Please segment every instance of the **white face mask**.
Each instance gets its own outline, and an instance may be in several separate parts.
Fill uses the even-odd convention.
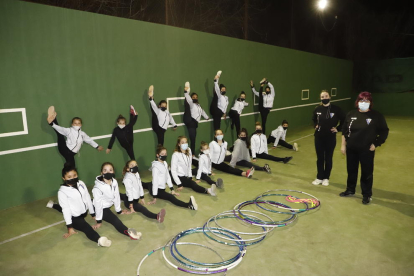
[[[207,149],[202,152],[207,155],[210,153],[209,149]]]
[[[182,150],[187,150],[188,146],[188,143],[183,143],[185,144],[181,144],[180,146]]]
[[[118,126],[121,130],[122,129],[126,126],[124,125],[118,124]]]
[[[218,135],[216,136],[217,140],[222,140],[223,139],[223,135]]]
[[[74,129],[78,131],[81,127],[79,126],[72,126]]]
[[[370,103],[362,102],[358,102],[358,106],[361,111],[367,111],[369,109]]]

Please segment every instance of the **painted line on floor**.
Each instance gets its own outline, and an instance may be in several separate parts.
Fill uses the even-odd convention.
[[[27,147],[15,149],[10,150],[0,151],[0,156],[3,155],[11,154],[29,151],[47,148],[53,147],[57,147],[57,143],[49,143],[51,144],[46,144],[42,145]],[[320,103],[321,102],[315,102],[317,103],[313,103],[291,106],[273,109],[270,110],[271,112],[284,110],[303,107],[316,105]],[[110,138],[113,134],[106,134],[108,135],[103,135],[92,137],[91,137],[93,140],[97,140],[106,138]],[[152,131],[152,128],[145,128],[141,129],[138,129],[133,131],[133,133]],[[253,112],[249,113],[244,113],[240,115],[242,116],[248,116],[256,114],[259,114],[259,112]],[[342,99],[333,100],[330,102],[335,102],[349,100],[352,98],[344,98]],[[214,121],[211,119],[207,120],[203,120],[198,123],[204,123]],[[180,123],[176,125],[179,126],[183,126],[184,124],[185,123]],[[226,119],[230,118],[227,115]],[[171,129],[172,126],[167,127]]]

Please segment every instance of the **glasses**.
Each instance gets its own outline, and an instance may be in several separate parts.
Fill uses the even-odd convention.
[[[363,99],[358,102],[366,103],[370,103],[370,101],[365,99]]]

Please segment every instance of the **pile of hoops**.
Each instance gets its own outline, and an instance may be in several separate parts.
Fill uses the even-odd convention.
[[[277,228],[290,225],[297,220],[299,214],[319,208],[321,204],[319,200],[313,195],[300,191],[284,189],[268,190],[252,200],[242,202],[238,204],[231,210],[222,212],[212,217],[201,227],[192,228],[181,232],[176,235],[164,245],[152,251],[145,256],[138,265],[137,274],[139,276],[140,270],[143,263],[147,258],[155,252],[161,250],[166,263],[177,270],[193,274],[206,275],[222,273],[226,275],[227,271],[232,269],[239,265],[246,253],[247,247],[262,242],[270,232]],[[213,244],[217,243],[225,246],[232,246],[235,252],[230,257],[224,258],[220,253],[209,246],[193,242],[185,242],[179,241],[186,237],[199,234],[206,237],[213,242]],[[178,247],[182,248],[184,246],[196,246],[206,249],[218,257],[218,261],[214,262],[204,263],[194,260],[184,254]],[[225,221],[231,221],[243,227],[248,227],[250,231],[238,231],[230,228],[223,225]],[[301,208],[291,208],[291,204],[299,204]],[[257,210],[250,210],[247,208],[254,208]]]

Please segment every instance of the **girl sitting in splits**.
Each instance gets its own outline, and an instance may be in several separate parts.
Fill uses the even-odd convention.
[[[211,175],[215,175],[212,171],[212,162],[211,162],[209,146],[206,142],[202,141],[201,144],[200,148],[200,152],[198,160],[193,159],[193,163],[197,168],[192,169],[192,174],[197,176],[196,177],[196,183],[200,183],[202,179],[203,180],[205,181],[209,184],[214,184],[219,188],[223,188],[224,186],[223,180],[219,177],[216,182],[211,179],[210,177]]]
[[[278,144],[284,147],[289,149],[293,149],[294,151],[298,151],[298,147],[297,143],[292,144],[294,145],[289,144],[285,141],[286,139],[286,134],[288,127],[288,122],[285,120],[283,120],[281,125],[276,129],[272,131],[267,140],[267,144],[274,143],[272,149],[276,148]]]

